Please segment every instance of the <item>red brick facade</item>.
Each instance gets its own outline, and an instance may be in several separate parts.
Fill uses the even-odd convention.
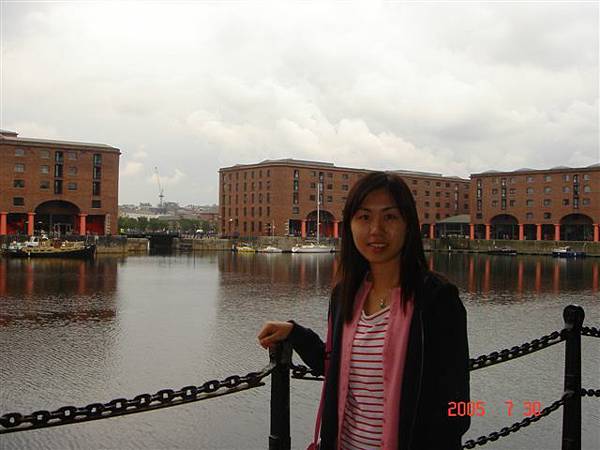
[[[13,132],[0,131],[0,234],[30,234],[40,231],[81,234],[96,234],[100,235],[117,233],[118,203],[119,149],[107,145],[22,138]]]
[[[599,240],[600,206],[600,164],[581,168],[558,168],[543,170],[524,169],[511,172],[487,172],[471,175],[471,237],[487,239],[568,240]]]
[[[257,164],[237,165],[219,170],[219,206],[221,235],[249,237],[272,234],[280,235],[316,236],[317,187],[321,179],[321,201],[319,209],[320,237],[339,237],[343,208],[349,191],[357,180],[370,171],[362,169],[337,167],[333,164],[289,159],[263,161]],[[434,220],[469,212],[469,181],[454,177],[447,177],[437,174],[398,171],[410,187],[415,197],[424,234],[429,235]]]

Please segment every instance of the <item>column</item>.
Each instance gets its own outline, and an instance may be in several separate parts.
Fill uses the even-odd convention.
[[[301,236],[304,240],[306,237],[306,221],[304,218],[301,222]]]
[[[6,235],[7,233],[7,212],[0,212],[0,235]]]
[[[524,240],[524,224],[519,224],[519,239],[520,241]]]
[[[87,214],[79,214],[79,227],[81,237],[86,235],[86,220]]]
[[[34,212],[29,212],[28,215],[28,220],[27,233],[30,237],[31,236],[34,234],[35,214]]]
[[[431,239],[435,239],[435,223],[434,225],[433,223],[429,225],[429,238]]]
[[[536,224],[536,240],[541,241],[542,239],[542,225],[540,224]]]
[[[485,238],[486,240],[490,240],[491,234],[491,225],[486,223],[485,226]]]
[[[560,241],[560,224],[554,224],[555,231],[554,240],[556,241]]]
[[[474,240],[475,238],[475,226],[474,224],[470,224],[470,240]]]
[[[339,221],[334,221],[333,224],[333,237],[337,239],[339,236]]]
[[[594,224],[594,242],[599,242],[600,240],[600,224]],[[1,232],[0,234],[2,234]]]

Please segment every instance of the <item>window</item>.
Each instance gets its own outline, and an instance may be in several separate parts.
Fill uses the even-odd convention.
[[[568,193],[570,192],[570,188],[568,186],[564,186],[562,191],[564,192],[562,193]]]
[[[424,215],[424,216],[426,219],[429,218],[430,214],[426,212]]]
[[[476,213],[476,218],[478,219],[482,219],[483,216],[482,213]]]
[[[568,206],[569,204],[569,199],[563,199],[562,201],[562,205],[564,206]]]
[[[71,166],[68,170],[68,174],[71,176],[76,176],[77,174],[77,167]]]
[[[526,190],[527,194],[532,194],[534,193],[534,189],[532,187],[528,187]]]
[[[516,182],[516,178],[512,177],[510,179],[510,183],[513,184],[517,183]]]
[[[259,186],[259,190],[262,190],[262,181],[259,181],[258,186]],[[237,190],[238,185],[236,183],[236,192]]]
[[[533,207],[534,203],[533,200],[526,200],[526,206],[529,207]]]
[[[425,183],[425,185],[429,186],[430,185],[430,181],[428,180],[426,180]]]
[[[25,170],[25,165],[21,163],[16,163],[14,167],[14,172],[23,173]]]
[[[25,180],[19,179],[15,179],[13,182],[13,187],[16,188],[24,188],[25,186]]]
[[[266,203],[270,203],[270,194],[271,193],[267,192],[266,197]]]
[[[547,212],[545,212],[543,216],[545,220],[546,219],[551,219],[551,213]]]
[[[55,180],[54,183],[54,193],[57,194],[62,194],[63,190],[63,181],[61,180]]]
[[[69,182],[67,185],[67,189],[70,190],[77,190],[77,183],[75,182]]]
[[[551,187],[549,186],[545,186],[544,189],[544,193],[550,193],[551,191]]]
[[[332,190],[330,189],[334,189],[333,188],[332,184],[327,184],[327,189]]]
[[[49,159],[50,157],[50,152],[47,150],[40,150],[40,157],[43,159]]]
[[[261,217],[262,217],[262,206],[259,206],[258,211],[258,216]]]
[[[262,178],[262,170],[259,170],[259,178]]]
[[[309,198],[310,201],[315,201],[316,199],[316,195],[312,194],[314,195],[310,195]]]
[[[441,183],[440,182],[436,182],[436,186],[439,187],[441,187]]]
[[[589,185],[585,185],[583,191],[586,193],[590,193],[591,191],[591,187]]]
[[[436,197],[440,197],[441,193],[438,191],[436,191],[435,194]]]
[[[430,196],[430,191],[425,191],[425,196]]]
[[[61,164],[57,164],[55,165],[55,169],[54,176],[57,178],[62,178],[63,176],[63,165]]]
[[[413,190],[411,191],[414,197],[418,196],[417,195],[417,191],[415,190]]]
[[[47,180],[42,180],[40,183],[40,189],[49,189],[49,181]]]
[[[435,207],[439,208],[440,206],[440,202],[435,202]]]
[[[16,206],[24,206],[25,202],[23,197],[13,197],[13,205]]]
[[[497,200],[493,200],[491,206],[492,204],[492,207],[496,208],[498,206],[498,202]]]
[[[445,208],[450,208],[450,203],[446,202],[445,204]]]
[[[440,213],[436,213],[435,215],[436,219],[440,219],[441,217]]]
[[[102,155],[100,154],[94,154],[93,157],[93,164],[94,166],[98,166],[102,164]],[[231,174],[228,174],[229,178],[230,181],[231,179]]]
[[[348,185],[342,185],[341,187],[343,191],[348,191]]]
[[[255,207],[251,207],[251,217],[254,217],[255,215]]]
[[[93,179],[100,179],[101,177],[101,167],[99,166],[94,166],[93,169]],[[229,192],[231,189],[231,185],[229,185]]]
[[[296,178],[293,182],[293,190],[297,192],[299,188],[299,182]]]
[[[425,207],[430,207],[430,202],[429,201],[425,201]]]
[[[327,202],[331,202],[333,201],[332,196],[327,196]]]
[[[69,151],[67,154],[68,159],[71,160],[77,160],[77,153],[74,151]]]
[[[498,193],[498,189],[494,189],[496,188],[492,189],[492,195],[497,195]]]
[[[588,198],[583,198],[582,203],[585,206],[589,206],[590,204],[590,199]]]
[[[563,175],[563,181],[567,182],[570,181],[570,176],[568,174],[564,174],[566,175]]]
[[[92,200],[92,204],[91,207],[94,208],[101,208],[101,200]]]
[[[300,210],[299,212],[299,207],[296,206],[292,208],[292,213],[295,214],[299,214]]]
[[[470,206],[466,203],[464,204],[463,205],[463,209],[467,210],[469,207]]]
[[[511,188],[509,191],[510,196],[511,195],[515,195],[516,191],[515,188]]]
[[[268,205],[266,208],[267,211],[266,212],[267,217],[271,216],[270,215],[270,208]]]
[[[588,174],[584,174],[583,176],[583,180],[588,181],[590,180],[590,175]]]
[[[544,199],[543,201],[543,205],[544,207],[548,207],[551,206],[551,200],[549,199]]]
[[[62,151],[56,151],[55,154],[55,162],[61,164],[64,162],[64,158],[63,153]]]
[[[509,202],[509,204],[512,208],[513,207],[516,205],[516,201],[511,199]]]
[[[25,150],[20,148],[16,148],[15,151],[15,156],[25,156]]]
[[[534,176],[527,176],[527,183],[533,183],[535,180]]]
[[[526,219],[533,219],[534,215],[532,212],[527,212],[526,215]]]
[[[477,211],[481,211],[482,209],[482,201],[483,200],[479,199],[477,201]]]
[[[263,194],[261,193],[259,193],[258,198],[258,202],[262,204],[263,200]]]
[[[299,177],[299,170],[294,170],[293,177],[296,179],[300,178]]]
[[[99,196],[101,193],[101,183],[96,181],[95,180],[92,184],[92,195],[97,196]]]
[[[578,209],[579,207],[579,200],[578,198],[574,198],[573,201],[573,207],[574,209]]]
[[[413,185],[417,185],[418,184],[418,180],[414,179],[413,178],[412,183]]]
[[[270,169],[267,170],[267,175],[265,176],[270,177]]]
[[[310,182],[310,186],[312,189],[316,189],[316,183],[312,182],[311,184]]]
[[[550,182],[552,179],[553,178],[549,175],[545,175],[544,177],[544,181],[546,182]]]
[[[298,192],[293,192],[293,204],[296,205],[299,203],[299,199]]]

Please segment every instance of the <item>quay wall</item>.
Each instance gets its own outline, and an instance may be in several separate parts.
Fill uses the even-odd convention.
[[[457,238],[441,238],[439,239],[424,239],[424,244],[426,250],[437,251],[458,251],[478,253],[489,251],[501,247],[509,247],[515,250],[520,254],[543,255],[551,255],[553,249],[558,247],[569,246],[575,251],[584,251],[589,256],[600,257],[600,242],[582,241],[529,241],[525,240],[521,241],[515,240],[473,240]]]

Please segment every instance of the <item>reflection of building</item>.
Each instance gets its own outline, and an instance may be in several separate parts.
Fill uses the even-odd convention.
[[[316,235],[317,213],[317,194],[320,200],[319,212],[320,236],[338,238],[342,219],[342,210],[349,191],[356,181],[370,171],[362,169],[337,167],[331,163],[286,159],[276,160],[267,160],[257,164],[239,165],[220,169],[219,191],[220,223],[221,234],[225,236],[291,235],[304,237]],[[454,215],[468,213],[469,202],[468,197],[469,181],[455,177],[445,177],[440,174],[398,171],[399,175],[406,181],[415,196],[424,235],[430,235],[436,220]]]
[[[498,172],[492,171],[471,175],[471,221],[470,234],[471,238],[488,239],[599,241],[600,205],[600,163],[582,168],[574,168],[560,167],[544,170],[523,169],[511,172]]]
[[[119,149],[107,145],[25,138],[18,137],[17,133],[0,130],[0,235],[20,233],[30,235],[39,230],[64,234],[110,234],[116,231],[118,197]]]

